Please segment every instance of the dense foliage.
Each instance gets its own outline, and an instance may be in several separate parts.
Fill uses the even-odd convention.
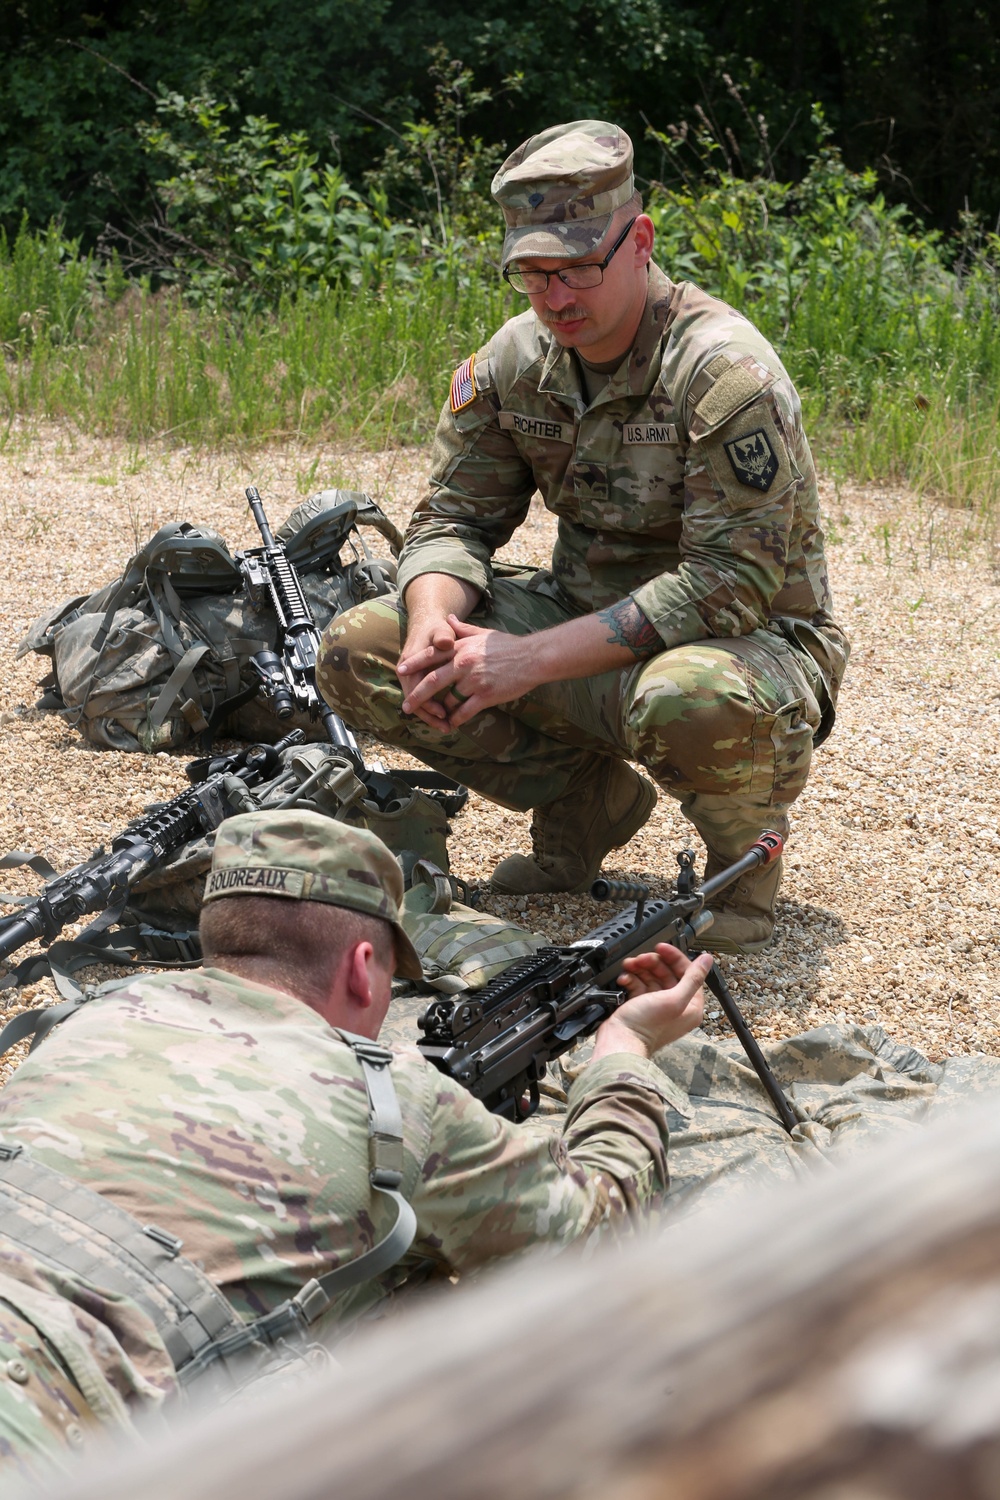
[[[262,116],[231,123],[214,100],[167,97],[147,141],[174,169],[161,189],[162,218],[147,225],[140,249],[156,264],[158,288],[124,275],[118,255],[97,256],[53,227],[0,238],[0,413],[46,413],[138,439],[160,433],[193,441],[325,433],[380,443],[420,439],[430,432],[452,368],[517,306],[496,273],[496,215],[472,194],[463,165],[487,150],[477,141],[460,150],[444,125],[430,152],[401,147],[391,171],[414,177],[430,162],[436,187],[424,212],[403,223],[392,218],[379,182],[360,193],[295,135],[284,135]],[[1000,483],[996,454],[1000,416],[1000,238],[967,224],[961,239],[946,238],[883,196],[873,172],[852,172],[816,118],[819,143],[798,183],[781,182],[766,170],[740,177],[712,132],[663,138],[679,186],[656,188],[647,204],[658,233],[657,259],[676,277],[688,276],[747,312],[778,347],[803,395],[810,426],[828,455],[860,474],[897,475],[965,501],[990,504]]]
[[[10,0],[0,10],[0,221],[13,233],[24,210],[35,228],[56,216],[91,245],[107,220],[121,227],[146,211],[146,190],[166,164],[151,165],[138,126],[154,119],[157,93],[233,101],[238,116],[266,116],[357,184],[408,131],[433,118],[435,82],[427,63],[435,46],[473,70],[480,92],[472,102],[472,128],[483,140],[510,144],[555,119],[595,114],[621,119],[639,143],[645,177],[661,177],[667,163],[644,131],[646,121],[661,132],[705,108],[722,136],[728,128],[739,150],[753,154],[753,132],[723,82],[728,71],[769,120],[777,176],[800,178],[812,145],[810,107],[820,101],[846,160],[855,169],[874,162],[890,201],[909,201],[931,222],[953,229],[966,202],[992,225],[1000,205],[1000,137],[995,129],[1000,93],[1000,44],[993,9],[981,0],[832,0],[820,7],[797,0],[749,0],[738,6],[714,0],[553,0],[541,7],[455,6],[445,0],[315,0],[293,7],[279,0],[95,0],[85,8],[59,0]],[[394,183],[393,218],[412,206],[405,172]]]

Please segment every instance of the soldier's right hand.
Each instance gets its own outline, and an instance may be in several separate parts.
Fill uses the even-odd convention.
[[[430,672],[452,661],[455,644],[455,633],[447,619],[423,618],[411,623],[404,648],[396,669],[404,694],[403,712],[412,713],[434,728],[441,729],[447,726],[448,708],[434,697],[422,703],[412,704],[409,700],[414,691]]]
[[[648,1057],[686,1034],[702,1022],[704,1001],[702,984],[712,965],[712,955],[704,952],[691,960],[673,945],[660,943],[655,951],[626,959],[618,983],[629,992],[631,998],[622,1004],[597,1031],[593,1057],[629,1052]]]

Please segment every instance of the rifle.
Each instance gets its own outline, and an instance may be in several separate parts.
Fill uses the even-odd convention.
[[[247,487],[246,496],[264,545],[236,553],[251,603],[260,608],[267,593],[277,617],[280,631],[280,654],[264,650],[251,658],[264,696],[280,720],[286,720],[299,710],[321,721],[331,744],[351,761],[359,775],[368,770],[354,734],[321,697],[315,685],[315,669],[321,637],[295,567],[283,544],[274,539],[257,488]]]
[[[691,850],[678,854],[680,871],[671,896],[649,900],[647,886],[629,882],[595,880],[591,893],[596,899],[637,898],[621,913],[573,944],[544,947],[527,959],[519,960],[477,993],[434,999],[417,1022],[424,1035],[416,1044],[426,1059],[481,1099],[494,1112],[519,1122],[535,1111],[539,1101],[539,1086],[549,1063],[596,1029],[629,995],[615,983],[625,957],[651,949],[657,942],[669,942],[688,954],[702,951],[697,939],[712,925],[711,900],[750,871],[779,857],[784,843],[778,834],[765,830],[744,857],[699,886]],[[729,1019],[786,1130],[791,1132],[798,1122],[716,965],[705,980]]]
[[[0,919],[0,959],[5,959],[21,947],[37,939],[47,946],[68,923],[96,910],[103,914],[78,937],[81,944],[102,938],[122,914],[133,886],[193,838],[214,829],[227,817],[240,809],[241,796],[247,789],[272,778],[281,767],[281,752],[305,740],[301,730],[295,729],[275,746],[258,745],[209,760],[193,761],[186,771],[195,785],[133,821],[111,841],[110,848],[99,847],[88,860],[47,882],[39,896],[23,904],[20,914]],[[37,861],[30,856],[10,854],[0,864],[6,868]]]
[[[261,691],[280,721],[289,719],[297,710],[321,721],[331,745],[349,760],[370,798],[383,810],[398,804],[400,785],[424,791],[441,802],[449,816],[461,810],[468,798],[467,788],[434,771],[386,770],[380,761],[368,766],[352,731],[319,694],[314,677],[321,637],[295,567],[284,544],[277,541],[270,528],[258,490],[251,486],[246,489],[247,499],[264,545],[235,554],[251,601],[259,609],[268,596],[279,621],[280,652],[262,651],[250,659],[261,681]]]

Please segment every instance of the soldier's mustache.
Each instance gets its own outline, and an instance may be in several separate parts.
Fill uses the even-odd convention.
[[[546,312],[544,321],[550,324],[556,324],[578,320],[587,316],[585,309],[572,307],[557,312],[550,310]]]

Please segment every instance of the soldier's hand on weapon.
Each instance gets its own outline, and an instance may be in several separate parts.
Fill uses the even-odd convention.
[[[704,999],[702,984],[712,965],[712,955],[703,952],[691,960],[672,945],[660,942],[654,951],[626,959],[618,982],[631,996],[601,1025],[596,1034],[593,1059],[619,1052],[628,1052],[649,1057],[695,1028],[702,1021]]]

